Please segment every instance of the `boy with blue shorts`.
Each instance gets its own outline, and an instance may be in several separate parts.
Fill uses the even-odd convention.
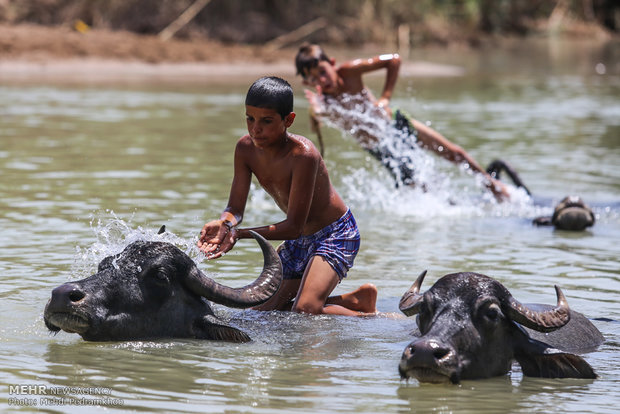
[[[234,158],[234,176],[227,205],[219,219],[205,223],[197,245],[211,260],[229,251],[239,238],[251,238],[249,231],[253,230],[269,240],[286,240],[278,249],[283,265],[283,282],[277,294],[257,309],[264,310],[291,310],[313,314],[334,314],[354,316],[376,313],[376,286],[367,283],[354,291],[340,296],[329,296],[351,267],[359,248],[360,238],[354,217],[332,185],[322,157],[309,139],[287,132],[295,117],[293,110],[293,91],[287,81],[276,77],[265,77],[254,82],[248,91],[245,103],[248,133],[237,141]],[[240,228],[253,174],[260,184],[287,216],[283,221],[269,225],[250,228]]]

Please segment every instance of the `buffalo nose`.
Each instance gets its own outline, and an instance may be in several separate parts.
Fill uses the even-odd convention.
[[[435,340],[421,340],[412,343],[406,348],[404,358],[408,359],[408,362],[417,366],[437,366],[442,364],[442,360],[444,360],[452,354],[451,349]]]
[[[73,302],[78,302],[83,299],[86,295],[79,287],[73,284],[67,283],[55,288],[52,292],[52,302],[66,304]]]

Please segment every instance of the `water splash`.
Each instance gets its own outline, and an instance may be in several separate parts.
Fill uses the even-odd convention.
[[[80,278],[92,273],[100,261],[106,257],[120,253],[130,244],[136,241],[160,241],[172,243],[187,254],[196,262],[201,262],[205,256],[196,246],[197,238],[183,238],[169,231],[159,234],[159,227],[145,228],[141,226],[133,227],[132,222],[133,216],[126,221],[116,215],[113,211],[109,210],[105,212],[107,216],[91,214],[90,226],[95,236],[95,242],[87,248],[76,246],[76,254],[71,272],[74,278]]]
[[[352,137],[364,148],[378,158],[391,176],[381,174],[361,168],[352,171],[342,180],[347,201],[373,210],[390,211],[403,216],[417,216],[423,218],[438,216],[481,216],[485,215],[504,216],[508,215],[531,216],[541,213],[526,192],[511,185],[507,185],[510,196],[510,202],[499,203],[486,187],[484,176],[473,172],[467,163],[455,165],[431,152],[421,148],[416,141],[416,137],[401,129],[395,127],[394,122],[388,119],[382,109],[373,105],[364,94],[344,94],[336,99],[322,100],[320,113],[326,124],[341,131],[345,137]]]

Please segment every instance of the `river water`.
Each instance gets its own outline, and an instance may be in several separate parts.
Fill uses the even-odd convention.
[[[513,202],[497,205],[468,174],[438,159],[431,159],[432,170],[448,184],[435,193],[395,187],[389,174],[343,132],[325,128],[326,160],[333,182],[356,216],[362,236],[362,246],[354,267],[335,293],[342,293],[370,281],[379,287],[379,311],[396,313],[398,300],[421,271],[428,268],[427,287],[445,273],[475,271],[497,278],[522,302],[555,303],[554,284],[561,285],[572,307],[592,318],[607,340],[598,351],[584,356],[600,376],[595,380],[525,378],[516,364],[511,375],[455,385],[432,385],[400,381],[396,366],[415,326],[414,319],[330,317],[234,310],[216,305],[218,315],[250,334],[254,342],[238,344],[183,339],[127,342],[91,343],[69,333],[49,334],[42,321],[42,311],[54,286],[91,275],[100,259],[138,238],[149,238],[164,223],[172,240],[194,258],[205,272],[223,283],[240,287],[259,274],[262,263],[256,244],[245,240],[221,260],[206,262],[192,247],[203,222],[218,216],[228,199],[234,143],[245,131],[243,99],[252,78],[189,85],[0,83],[0,231],[0,373],[0,408],[5,411],[83,412],[83,404],[98,404],[99,411],[305,413],[487,412],[526,413],[613,413],[620,403],[620,262],[620,45],[561,45],[545,43],[535,48],[504,48],[491,53],[431,52],[416,57],[464,68],[462,76],[411,77],[404,69],[393,104],[430,124],[465,149],[484,166],[497,157],[511,162],[534,195],[532,200],[516,190]],[[532,217],[551,213],[553,205],[567,194],[581,195],[593,208],[598,222],[586,232],[572,233],[531,226]],[[251,190],[244,223],[254,226],[279,221],[284,216],[256,184]],[[293,79],[298,116],[291,130],[311,137],[301,85]],[[378,94],[382,79],[371,76],[368,84]],[[52,392],[69,393],[65,400],[50,398]]]

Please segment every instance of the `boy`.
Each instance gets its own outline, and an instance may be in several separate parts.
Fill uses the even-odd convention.
[[[376,313],[376,287],[368,283],[354,291],[340,296],[328,297],[350,268],[359,248],[360,236],[353,216],[332,185],[322,158],[309,139],[287,132],[295,117],[293,110],[293,91],[287,81],[276,77],[265,77],[254,82],[248,91],[245,103],[248,134],[238,139],[234,157],[234,175],[227,207],[218,219],[205,224],[197,245],[210,258],[216,258],[229,251],[239,238],[250,238],[249,229],[271,240],[286,240],[278,250],[283,264],[283,282],[277,294],[257,310],[286,310],[293,298],[292,310],[312,314],[334,314],[354,316]],[[286,215],[286,219],[278,223],[254,228],[240,228],[253,174]]]
[[[319,45],[304,44],[300,48],[295,59],[297,74],[302,76],[304,85],[316,87],[316,93],[306,90],[306,95],[311,104],[311,114],[312,126],[320,136],[318,117],[338,117],[342,115],[335,111],[321,112],[321,100],[328,102],[333,99],[352,109],[363,107],[355,98],[373,102],[376,108],[367,115],[389,119],[392,115],[389,104],[398,75],[401,60],[398,54],[387,54],[365,59],[356,59],[336,66],[334,59],[327,56]],[[405,138],[409,147],[414,143],[409,135],[416,135],[418,144],[423,148],[432,150],[442,157],[455,163],[467,163],[471,169],[485,177],[485,184],[500,201],[509,197],[506,187],[499,181],[494,179],[468,154],[460,147],[452,143],[436,131],[414,119],[408,119],[397,111],[394,115],[397,128],[406,130],[408,134]],[[386,165],[393,165],[394,159],[399,159],[402,154],[393,154],[394,150],[381,148],[379,137],[368,134],[370,129],[348,124],[345,119],[346,130],[356,129],[354,138],[368,151]],[[386,78],[383,90],[378,100],[363,85],[362,74],[380,69],[386,69]],[[413,184],[413,170],[405,162],[401,162],[398,174],[404,184]]]

